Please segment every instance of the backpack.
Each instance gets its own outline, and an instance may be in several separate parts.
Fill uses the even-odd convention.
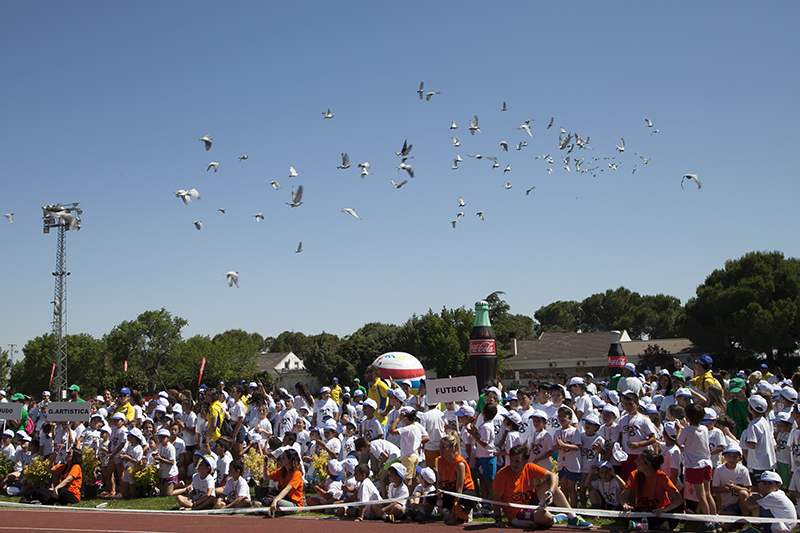
[[[220,427],[220,435],[224,437],[229,437],[229,438],[233,436],[233,428],[229,421],[227,417],[220,416],[221,420]]]
[[[30,416],[28,416],[27,423],[25,428],[25,432],[29,435],[33,435],[33,432],[35,428],[34,424]]]

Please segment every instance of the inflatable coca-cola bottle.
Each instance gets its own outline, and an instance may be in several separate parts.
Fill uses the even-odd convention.
[[[469,337],[469,370],[471,374],[476,376],[478,386],[483,389],[489,381],[497,378],[498,364],[496,349],[496,337],[489,320],[489,304],[485,301],[478,301],[475,305],[475,321]]]

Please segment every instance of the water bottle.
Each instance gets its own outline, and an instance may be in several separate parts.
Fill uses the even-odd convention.
[[[641,530],[642,532],[646,532],[650,529],[649,528],[648,520],[645,516],[642,520],[641,525]]]

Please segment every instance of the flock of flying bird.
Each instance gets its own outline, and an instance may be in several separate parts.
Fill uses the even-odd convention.
[[[577,132],[569,132],[562,127],[558,135],[558,141],[554,149],[558,149],[564,173],[573,170],[580,173],[590,173],[596,177],[598,172],[618,171],[623,162],[614,156],[597,157],[577,156],[595,149],[589,145],[589,136],[584,137]],[[409,178],[415,178],[414,170],[409,161],[415,157],[410,155],[413,146],[405,140],[401,149],[394,154],[401,160],[396,168],[399,173],[405,172]],[[201,200],[197,188],[173,190],[174,195],[188,205],[192,199]],[[303,186],[291,187],[291,201],[285,203],[293,209],[302,205]],[[467,157],[479,160],[485,159],[492,162],[491,170],[502,167],[497,157],[466,153]],[[426,91],[422,81],[417,92],[420,100],[430,101],[433,96],[441,94],[440,91]],[[547,172],[552,173],[556,158],[547,153],[534,157],[547,165]],[[370,162],[357,163],[361,179],[372,175]],[[476,114],[469,122],[467,130],[471,136],[481,132]],[[523,132],[533,139],[531,120],[526,120],[514,129]],[[238,271],[230,271],[226,273],[228,285],[239,287]],[[342,163],[335,168],[342,170],[349,169],[351,165],[348,153],[341,153]],[[701,184],[697,174],[684,174],[681,180],[681,189],[685,180],[693,180],[699,189]],[[213,138],[207,135],[199,138],[207,152],[213,146]],[[408,183],[408,178],[398,182],[390,178],[391,187],[398,190]],[[450,167],[455,172],[464,160],[457,153]],[[625,139],[621,138],[615,149],[619,155],[626,151]],[[660,133],[651,120],[646,118],[645,122],[652,135]],[[359,216],[353,208],[345,207],[340,211],[360,220]],[[502,152],[509,152],[509,143],[502,139],[498,144]],[[206,167],[206,171],[219,169],[220,163],[212,160]],[[451,224],[454,229],[465,214],[460,210]],[[528,142],[523,140],[513,145],[519,152],[528,146]],[[462,146],[458,135],[451,137],[454,149]],[[288,178],[297,178],[299,174],[294,167],[290,167]],[[334,115],[330,108],[322,114],[324,119],[333,119]],[[198,231],[205,227],[200,219],[192,223]],[[276,179],[269,183],[276,191],[282,188]],[[264,219],[263,212],[252,215],[258,223]],[[458,208],[464,208],[467,204],[459,195]],[[460,128],[453,119],[449,129],[453,131]],[[512,171],[511,164],[506,164],[502,175]],[[555,123],[552,117],[544,131],[550,130]],[[644,166],[651,160],[637,154]],[[485,221],[484,211],[478,211],[475,216]],[[638,159],[632,170],[633,175],[640,169]],[[511,180],[501,186],[507,190],[512,188]],[[6,213],[5,217],[13,224],[13,213]],[[246,154],[238,158],[239,162],[248,160],[250,156]],[[499,111],[504,112],[509,109],[504,101]],[[303,249],[301,241],[294,253],[301,253]],[[527,196],[534,190],[534,186],[525,190]],[[219,212],[225,214],[225,208],[219,208]]]

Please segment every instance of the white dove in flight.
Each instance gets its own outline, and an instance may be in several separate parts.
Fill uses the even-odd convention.
[[[500,144],[502,150],[507,152],[508,150],[508,145],[507,141],[501,141]]]
[[[204,227],[202,221],[198,220],[193,222],[193,223],[198,231],[199,230]]]
[[[187,204],[191,202],[191,196],[200,201],[200,196],[198,191],[193,188],[188,190],[182,190],[172,191],[175,195],[183,200],[184,204]]]
[[[455,121],[453,120],[449,129],[453,130],[458,129],[458,126],[457,126]]]
[[[400,183],[398,184],[393,181],[393,179],[390,179],[390,183],[391,182],[393,188],[398,189],[400,188],[407,183],[408,180],[404,180]]]
[[[258,213],[252,216],[255,217],[256,221],[259,222],[264,219],[264,217],[263,213]]]
[[[480,211],[475,214],[483,221],[485,220],[483,214],[484,216],[484,212],[482,211]]]
[[[530,127],[529,122],[531,121],[526,121],[525,123],[515,128],[515,129],[520,130],[520,129],[525,131],[530,137],[533,137],[530,130]]]
[[[230,271],[226,273],[226,275],[227,281],[229,286],[233,286],[235,284],[237,288],[239,288],[238,275],[239,273],[236,271]]]
[[[207,164],[207,171],[211,168],[213,167],[215,172],[215,174],[218,170],[219,164],[218,162],[212,162]]]
[[[301,253],[303,250],[302,245],[302,241],[300,241],[298,246],[296,250],[295,249],[295,253]]]
[[[428,92],[426,95],[425,99],[426,101],[430,101],[431,97],[434,95],[442,94],[438,91],[434,91],[436,92]]]
[[[454,147],[459,147],[461,143],[458,137],[451,137],[451,139],[453,142]]]
[[[342,208],[341,212],[349,214],[358,219],[361,220],[359,216],[358,216],[353,208]]]
[[[199,140],[204,142],[206,151],[207,151],[211,148],[212,142],[213,139],[207,135],[203,137],[199,138]]]
[[[469,123],[470,124],[468,129],[470,133],[470,134],[474,136],[475,131],[480,132],[482,132],[481,131],[478,126],[478,119],[477,115],[475,115],[473,120],[470,120]]]
[[[8,220],[9,222],[13,224],[14,223],[13,218],[14,213],[8,213],[4,215]]]
[[[279,190],[281,187],[278,181],[271,181],[270,184],[275,190]]]
[[[341,154],[342,158],[342,164],[341,166],[337,166],[337,169],[345,169],[350,168],[350,166],[349,157],[347,153],[343,153]]]
[[[294,167],[290,167],[289,171],[290,171],[289,179],[290,178],[298,177],[298,174]]]
[[[459,197],[458,200],[459,207],[464,207],[466,204],[462,197]]]
[[[302,205],[303,186],[299,185],[296,193],[293,185],[292,188],[292,193],[291,191],[292,202],[286,204],[293,208]]]
[[[248,160],[249,158],[248,154],[244,154],[244,155],[239,157],[238,160],[241,161]]]
[[[616,146],[616,150],[620,152],[620,153],[625,151],[625,143],[624,138],[621,138],[621,142],[620,145],[614,145]]]
[[[683,181],[687,179],[694,180],[699,190],[701,188],[701,184],[699,179],[697,175],[695,174],[686,174],[682,177],[681,184],[681,188],[683,188]]]
[[[512,187],[510,181],[506,181],[508,182],[504,185],[502,186],[506,189],[511,189]]]
[[[408,145],[407,140],[407,138],[404,142],[404,143],[403,147],[400,152],[395,152],[395,154],[399,157],[407,157],[411,150],[413,145]]]
[[[329,107],[327,110],[327,112],[322,112],[324,120],[325,119],[332,119],[334,116]]]
[[[398,172],[402,170],[403,170],[407,171],[410,177],[413,178],[414,176],[413,167],[410,165],[408,165],[404,162],[409,158],[404,158],[401,160],[401,164],[397,166]]]

